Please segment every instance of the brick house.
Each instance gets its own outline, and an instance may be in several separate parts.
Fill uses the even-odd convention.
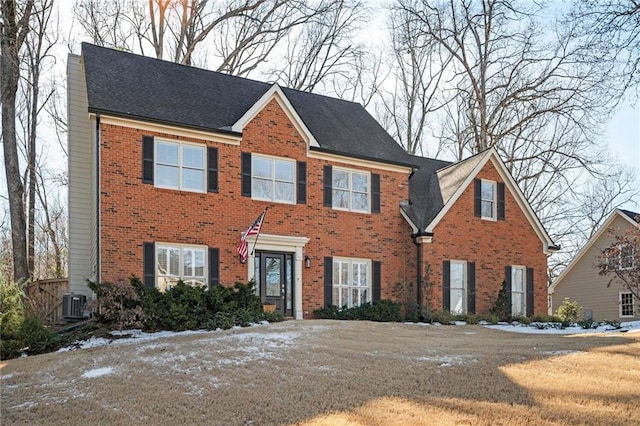
[[[515,296],[523,313],[546,312],[546,259],[555,247],[493,149],[455,164],[408,155],[359,104],[85,44],[80,55],[68,56],[69,179],[69,285],[72,292],[90,295],[85,280],[112,281],[125,280],[132,274],[142,277],[146,285],[167,289],[179,279],[201,285],[230,284],[255,278],[262,301],[276,305],[285,315],[299,319],[311,316],[314,309],[330,304],[351,306],[393,296],[394,285],[422,280],[425,264],[433,266],[429,303],[437,309],[450,309],[457,312],[487,312],[504,278],[514,281],[514,289],[529,289]],[[247,262],[240,261],[236,248],[244,231],[268,207],[259,236],[249,235]]]

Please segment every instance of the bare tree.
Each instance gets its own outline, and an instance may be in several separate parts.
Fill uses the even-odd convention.
[[[589,47],[587,58],[604,66],[611,66],[610,79],[612,88],[620,90],[620,96],[629,88],[635,88],[636,94],[640,83],[640,2],[636,0],[582,0],[574,2],[573,9],[566,20],[578,23],[579,35],[582,39],[582,43]]]
[[[356,32],[365,19],[363,3],[359,0],[330,0],[322,3],[318,9],[321,13],[311,18],[306,24],[286,34],[286,47],[283,59],[276,61],[277,67],[273,67],[267,74],[287,87],[307,91],[312,91],[321,83],[338,80],[351,74],[359,62],[359,58],[365,54],[364,47],[353,40]]]
[[[410,0],[404,6],[392,9],[389,18],[392,58],[391,68],[395,84],[389,89],[385,90],[381,97],[382,119],[391,133],[407,152],[412,154],[423,153],[423,145],[425,134],[433,114],[445,105],[444,94],[440,84],[444,76],[444,72],[452,58],[447,49],[442,49],[435,39],[423,30],[421,22],[414,18],[412,10],[419,6],[418,2]]]
[[[20,51],[29,32],[29,24],[34,4],[33,0],[27,0],[19,9],[16,0],[5,0],[0,3],[0,9],[2,13],[0,75],[2,107],[2,135],[4,151],[5,169],[10,209],[11,223],[13,270],[13,277],[16,282],[26,279],[30,276],[27,262],[26,231],[26,220],[23,201],[24,188],[20,178],[20,174],[16,134],[16,94],[20,77]]]

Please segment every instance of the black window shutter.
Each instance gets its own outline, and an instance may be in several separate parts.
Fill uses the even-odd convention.
[[[444,260],[443,263],[443,270],[442,275],[443,283],[442,290],[443,310],[448,311],[450,310],[450,261]]]
[[[476,308],[476,294],[475,271],[475,262],[467,262],[467,272],[468,280],[467,287],[468,285],[467,308],[467,312],[471,314],[475,314]]]
[[[307,166],[306,162],[297,161],[297,204],[306,204],[306,192],[307,170]]]
[[[208,192],[218,192],[218,149],[215,147],[207,147],[207,188]]]
[[[142,136],[143,148],[143,182],[153,184],[154,180],[154,136]]]
[[[505,185],[502,181],[497,184],[497,196],[498,200],[497,207],[497,220],[505,220]]]
[[[325,307],[332,305],[333,303],[332,289],[333,285],[333,279],[332,275],[333,271],[333,257],[324,257],[324,301]]]
[[[209,288],[220,284],[219,273],[219,248],[209,248]]]
[[[507,297],[507,309],[510,316],[512,312],[512,267],[510,266],[506,266],[505,269],[505,289]]]
[[[246,196],[251,197],[251,153],[242,152],[241,155],[241,171],[242,175],[241,180],[241,192],[242,196]]]
[[[380,174],[371,174],[372,182],[372,202],[371,213],[380,213],[381,194],[380,183]]]
[[[527,291],[526,298],[526,313],[528,317],[532,316],[534,313],[534,268],[526,268],[526,287]]]
[[[143,282],[146,287],[155,287],[156,284],[155,279],[155,272],[156,268],[155,261],[155,243],[145,242],[143,245]]]
[[[474,182],[474,216],[479,217],[481,217],[481,180],[479,179],[475,179]]]
[[[332,207],[332,166],[326,164],[323,169],[323,205],[325,206]]]
[[[381,261],[372,261],[372,301],[377,302],[381,300]]]

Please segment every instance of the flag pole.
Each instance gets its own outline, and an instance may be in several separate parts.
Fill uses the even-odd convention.
[[[259,237],[261,232],[262,226],[264,224],[265,216],[266,218],[266,213],[269,207],[268,205],[263,212],[262,217],[261,223],[257,234],[254,243],[252,250],[250,254],[252,257],[254,254],[255,248]]]

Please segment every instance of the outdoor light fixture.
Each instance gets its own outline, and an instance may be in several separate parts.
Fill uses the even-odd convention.
[[[310,257],[305,255],[304,262],[305,260],[305,266],[306,268],[310,268],[311,266],[311,261]]]

